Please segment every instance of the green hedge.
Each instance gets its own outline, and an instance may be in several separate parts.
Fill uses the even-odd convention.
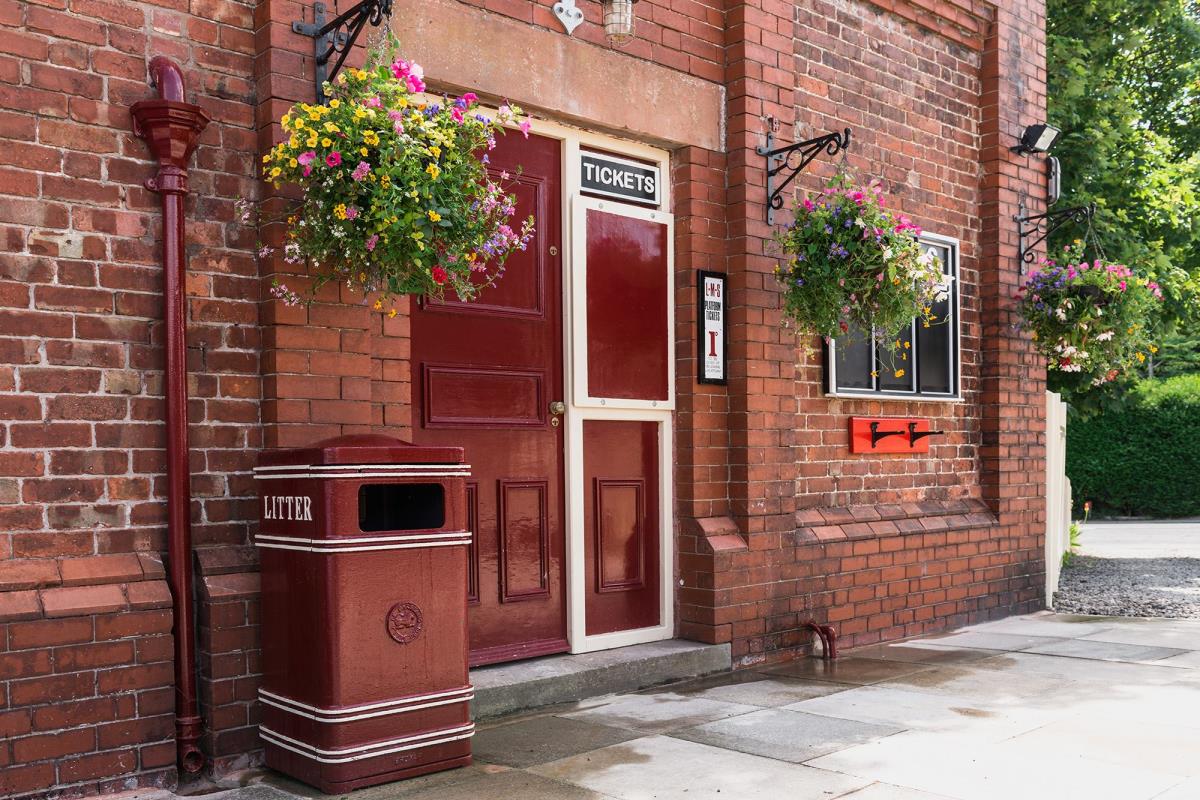
[[[1089,418],[1071,420],[1067,427],[1067,471],[1078,515],[1084,501],[1091,500],[1095,511],[1127,515],[1159,517],[1200,516],[1200,373],[1141,382],[1119,410],[1107,411]]]

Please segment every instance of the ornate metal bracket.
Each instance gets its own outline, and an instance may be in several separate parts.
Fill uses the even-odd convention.
[[[316,98],[318,102],[324,102],[326,98],[323,88],[323,84],[334,79],[351,51],[362,30],[368,22],[375,28],[391,15],[393,0],[363,0],[329,22],[325,20],[326,4],[319,1],[313,4],[314,22],[293,21],[292,26],[293,32],[314,38]],[[336,53],[338,57],[331,71],[327,65]]]
[[[818,155],[823,151],[832,156],[850,145],[851,130],[847,127],[842,133],[834,132],[809,140],[774,149],[774,133],[768,132],[766,144],[755,149],[758,154],[767,157],[767,224],[774,224],[774,212],[783,207],[784,201],[783,192],[796,177]],[[786,169],[789,175],[776,186],[777,176]]]
[[[1019,267],[1022,275],[1025,271],[1025,265],[1033,263],[1036,257],[1035,248],[1060,227],[1070,222],[1087,222],[1090,226],[1096,211],[1096,204],[1091,204],[1057,210],[1031,216],[1026,211],[1025,200],[1022,196],[1019,206],[1019,213],[1013,218],[1018,226],[1019,248]]]

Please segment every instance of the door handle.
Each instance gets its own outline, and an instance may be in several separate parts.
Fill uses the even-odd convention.
[[[565,413],[566,409],[565,401],[554,401],[549,404],[549,411],[551,415],[550,423],[552,427],[558,427],[560,423],[560,417]]]

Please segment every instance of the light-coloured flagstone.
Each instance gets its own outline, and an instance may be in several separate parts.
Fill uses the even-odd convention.
[[[652,736],[623,743],[533,768],[534,773],[580,786],[620,800],[765,800],[833,798],[869,784],[869,780],[663,736]]]

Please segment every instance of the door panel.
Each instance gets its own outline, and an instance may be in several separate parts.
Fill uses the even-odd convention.
[[[585,609],[586,633],[592,635],[657,626],[661,621],[659,467],[659,421],[587,420],[583,424],[585,497],[585,562],[587,577]]]
[[[469,619],[471,666],[566,651],[563,426],[551,425],[548,403],[564,399],[561,290],[561,174],[559,142],[542,137],[501,136],[490,156],[492,169],[516,175],[510,190],[517,196],[517,219],[534,214],[537,230],[526,252],[514,252],[498,285],[484,289],[476,302],[465,303],[452,298],[415,304],[412,321],[414,401],[420,404],[412,435],[417,444],[463,445],[472,468],[471,510],[474,536],[468,573],[472,580]]]

